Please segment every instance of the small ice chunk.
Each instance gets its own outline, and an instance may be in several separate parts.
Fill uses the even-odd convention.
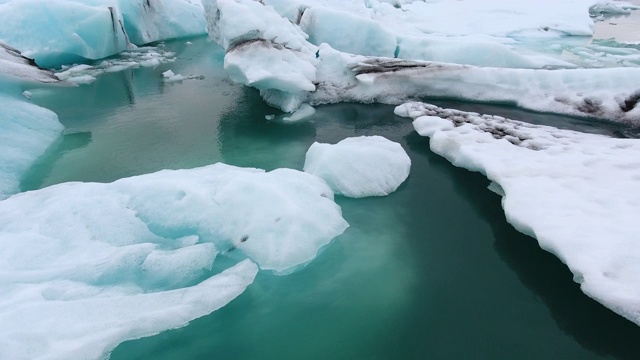
[[[371,196],[385,196],[395,191],[408,176],[410,171],[411,161],[401,145],[380,136],[364,136],[345,139],[334,145],[314,142],[307,152],[304,167],[304,171],[318,176],[325,180],[336,193],[355,198]]]
[[[168,70],[162,73],[162,74],[164,78],[170,78],[176,75],[174,73],[172,70]]]
[[[68,78],[66,81],[77,84],[89,84],[95,81],[97,79],[96,78],[90,75],[80,75],[82,76],[77,76]]]
[[[29,91],[23,91],[22,95],[29,100],[31,100],[32,96],[32,93]]]
[[[285,116],[281,119],[285,122],[296,122],[302,120],[315,114],[315,108],[307,104],[303,104],[299,109],[292,114],[288,116]]]

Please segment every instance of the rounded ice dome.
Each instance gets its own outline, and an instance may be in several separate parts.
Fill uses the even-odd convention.
[[[402,147],[397,143],[380,136],[363,136],[348,138],[343,140],[334,145],[314,142],[307,152],[304,167],[304,171],[320,177],[325,180],[334,192],[349,197],[358,198],[372,196],[384,196],[393,192],[405,181],[409,174],[411,165],[411,160]]]

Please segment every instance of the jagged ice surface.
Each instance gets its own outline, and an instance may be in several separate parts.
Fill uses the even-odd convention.
[[[358,198],[370,196],[385,196],[395,191],[408,177],[411,165],[410,159],[400,144],[391,141],[381,136],[364,136],[344,139],[336,144],[313,143],[307,152],[304,167],[304,171],[318,176],[325,180],[336,193],[350,197]]]
[[[640,325],[640,245],[637,234],[637,210],[640,205],[640,193],[637,188],[640,177],[640,143],[635,139],[618,139],[543,126],[533,125],[500,117],[443,109],[425,103],[407,103],[396,108],[397,115],[413,118],[416,131],[421,135],[430,137],[430,146],[433,151],[443,156],[457,166],[483,173],[503,190],[503,207],[508,220],[518,230],[536,238],[542,248],[558,256],[572,271],[583,292],[619,314]]]

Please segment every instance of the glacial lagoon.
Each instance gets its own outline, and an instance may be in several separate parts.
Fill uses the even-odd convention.
[[[138,68],[100,75],[95,82],[75,88],[33,90],[32,101],[57,113],[65,133],[21,180],[24,192],[68,181],[106,182],[165,169],[191,168],[221,162],[242,167],[302,169],[306,150],[314,141],[334,143],[351,136],[380,135],[401,144],[412,160],[411,176],[396,192],[386,197],[358,199],[335,197],[350,227],[303,269],[284,277],[261,271],[252,285],[230,304],[183,327],[146,338],[122,343],[111,353],[111,359],[332,359],[563,358],[567,359],[640,358],[640,328],[585,296],[561,261],[538,247],[536,240],[518,232],[506,222],[499,196],[487,189],[489,182],[484,176],[457,168],[429,150],[429,139],[418,136],[408,119],[393,115],[393,106],[352,104],[323,105],[306,121],[292,124],[270,121],[264,117],[281,112],[264,104],[257,91],[231,83],[222,68],[224,50],[204,38],[176,40],[159,45],[176,53],[176,61],[153,68]],[[435,104],[618,137],[637,136],[637,130],[603,122],[527,112],[507,106],[466,103],[443,99],[427,99]],[[167,70],[197,78],[171,83],[163,81],[161,73]]]

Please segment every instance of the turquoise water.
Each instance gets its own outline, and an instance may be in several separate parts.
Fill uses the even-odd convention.
[[[227,306],[180,329],[119,345],[111,355],[112,360],[151,359],[556,359],[640,359],[640,328],[621,318],[582,294],[561,262],[538,247],[536,240],[516,232],[505,220],[499,197],[486,189],[488,182],[483,176],[456,168],[429,150],[429,140],[415,134],[409,120],[394,116],[392,106],[347,104],[320,107],[311,121],[290,125],[266,121],[263,116],[280,112],[263,104],[256,91],[229,83],[222,69],[222,50],[203,39],[192,39],[192,46],[184,40],[167,43],[167,48],[178,53],[178,61],[151,69],[136,69],[100,76],[95,83],[73,89],[41,90],[33,93],[33,101],[56,111],[66,129],[65,134],[22,180],[24,191],[67,181],[108,181],[167,168],[188,168],[219,162],[270,170],[280,167],[302,168],[305,152],[314,141],[334,143],[349,136],[382,135],[403,145],[412,160],[411,176],[396,192],[387,197],[362,199],[335,198],[351,227],[322,251],[314,261],[301,271],[282,277],[262,272],[245,292]],[[526,112],[507,107],[439,101],[446,106],[492,113],[611,135],[623,135],[625,129],[607,124]],[[184,75],[204,75],[204,79],[164,85],[159,74],[168,69]]]

